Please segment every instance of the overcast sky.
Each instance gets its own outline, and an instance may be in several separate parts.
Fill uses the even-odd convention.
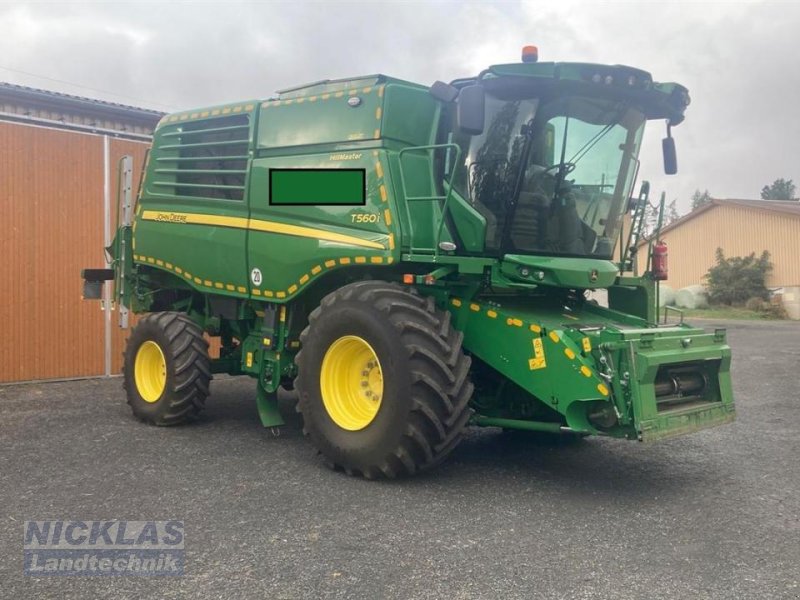
[[[800,184],[800,4],[793,2],[557,2],[385,2],[205,2],[0,2],[0,80],[169,111],[208,104],[270,96],[275,90],[314,80],[380,72],[426,84],[475,74],[490,64],[518,61],[522,44],[538,44],[541,60],[626,64],[650,71],[657,81],[678,81],[689,88],[692,99],[685,122],[673,130],[678,145],[679,175],[664,177],[659,153],[664,123],[652,122],[647,129],[640,176],[652,180],[654,190],[678,199],[681,212],[688,210],[690,197],[695,188],[708,189],[715,198],[758,198],[761,187],[782,176]]]

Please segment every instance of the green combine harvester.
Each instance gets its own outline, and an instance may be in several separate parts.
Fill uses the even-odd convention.
[[[104,281],[114,281],[113,299],[125,327],[129,311],[141,315],[129,337],[124,359],[124,385],[134,416],[154,425],[175,425],[203,410],[213,372],[257,378],[257,406],[264,427],[282,425],[276,397],[279,387],[296,390],[305,432],[330,466],[369,478],[409,475],[439,463],[458,445],[468,425],[652,441],[734,421],[729,352],[724,329],[708,333],[673,318],[673,324],[658,323],[657,281],[666,277],[666,247],[650,242],[647,256],[636,257],[648,201],[648,184],[632,198],[644,125],[649,120],[665,120],[664,161],[668,174],[676,171],[675,147],[669,129],[682,121],[690,96],[680,84],[654,82],[646,71],[618,65],[538,62],[535,47],[525,47],[522,63],[494,65],[473,77],[427,87],[381,75],[323,81],[285,90],[275,97],[166,115],[157,126],[136,202],[132,202],[130,163],[123,164],[119,227],[108,252],[109,268],[83,271],[85,297],[100,297]],[[210,357],[208,337],[219,338],[219,356]],[[608,307],[589,298],[597,290],[606,290]]]

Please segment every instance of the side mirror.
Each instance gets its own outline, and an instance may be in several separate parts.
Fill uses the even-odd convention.
[[[461,89],[458,97],[457,106],[457,125],[460,131],[466,134],[473,135],[480,135],[484,130],[485,108],[485,95],[484,88],[479,85],[471,85]]]
[[[671,130],[669,124],[667,127],[667,137],[662,140],[662,146],[664,169],[665,174],[670,175],[676,174],[678,169],[677,164],[677,158],[675,142],[671,135]]]
[[[429,89],[429,93],[435,98],[440,101],[447,103],[453,102],[457,97],[459,92],[457,88],[451,85],[441,81],[436,81]]]

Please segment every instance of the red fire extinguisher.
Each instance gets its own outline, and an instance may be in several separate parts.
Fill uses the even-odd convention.
[[[652,278],[655,280],[668,280],[668,251],[666,243],[662,241],[658,241],[654,246],[652,258]]]

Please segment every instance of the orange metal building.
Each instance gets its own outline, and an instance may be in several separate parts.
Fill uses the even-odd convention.
[[[105,265],[102,249],[112,237],[116,221],[117,164],[124,154],[134,158],[134,190],[153,128],[161,117],[161,113],[133,107],[0,83],[0,270],[0,320],[4,325],[4,334],[0,339],[0,382],[110,375],[119,372],[124,333],[116,326],[116,314],[102,310],[101,302],[83,302],[80,268]]]

